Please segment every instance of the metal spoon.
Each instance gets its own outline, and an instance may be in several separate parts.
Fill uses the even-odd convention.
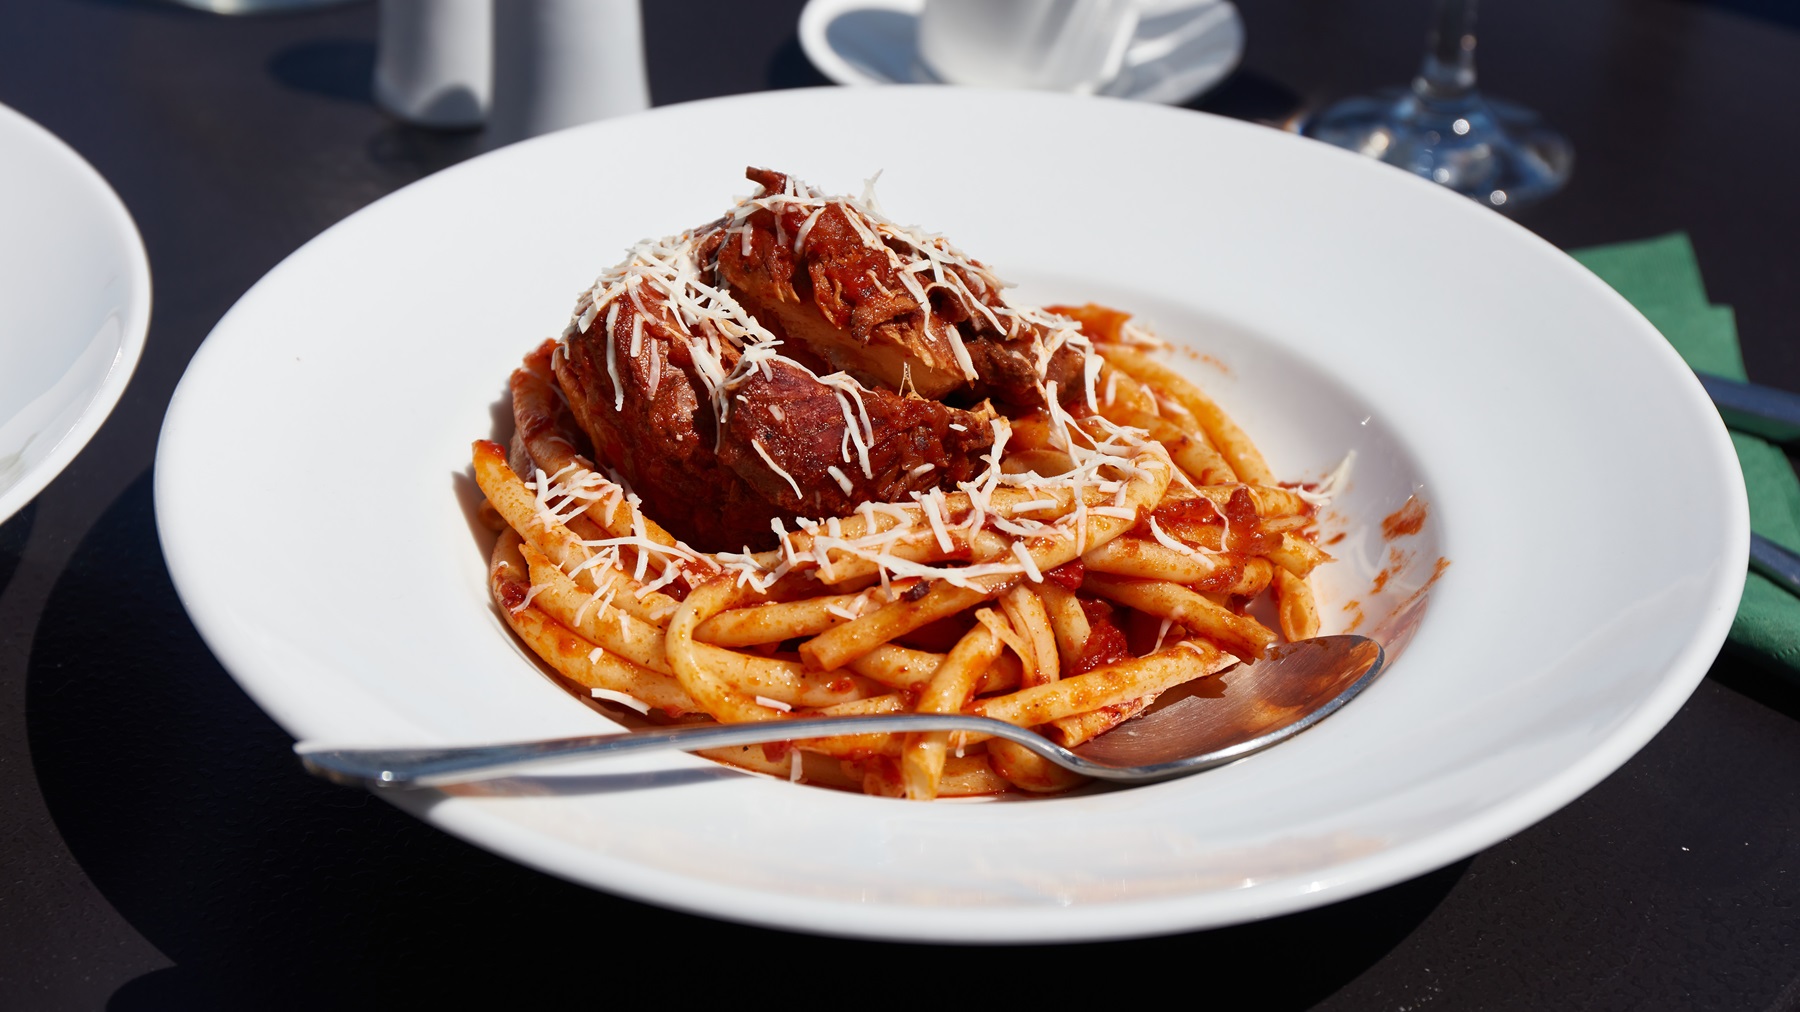
[[[1144,714],[1071,751],[1027,729],[986,717],[919,713],[793,719],[761,723],[687,725],[572,738],[478,746],[375,749],[346,749],[302,741],[294,747],[309,772],[339,783],[407,787],[431,787],[503,776],[554,762],[607,755],[619,756],[666,748],[695,750],[855,733],[965,731],[1011,740],[1069,770],[1098,779],[1137,784],[1183,776],[1226,764],[1295,735],[1330,715],[1370,684],[1384,668],[1382,646],[1364,636],[1344,635],[1312,639],[1278,648],[1266,658],[1173,689]]]

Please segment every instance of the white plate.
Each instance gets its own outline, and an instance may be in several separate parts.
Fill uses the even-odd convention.
[[[127,385],[142,351],[150,313],[151,287],[147,260],[139,234],[123,204],[98,173],[58,138],[9,108],[0,105],[0,522],[31,500],[70,462],[104,421]]]
[[[1096,939],[1219,925],[1292,911],[1384,886],[1462,858],[1544,817],[1620,766],[1676,712],[1721,646],[1744,580],[1748,507],[1728,438],[1698,384],[1658,334],[1614,292],[1555,249],[1497,214],[1390,167],[1269,129],[1143,103],[933,88],[780,92],[682,105],[540,138],[446,170],[366,208],[306,245],[245,294],[196,354],[166,419],[155,472],[159,530],[178,590],[206,641],[249,693],[295,737],[344,743],[435,743],[591,733],[607,723],[528,661],[488,603],[467,458],[470,440],[494,433],[510,369],[544,336],[560,333],[576,294],[635,240],[707,221],[747,190],[745,164],[773,165],[843,193],[878,168],[888,213],[946,233],[1041,300],[1095,300],[1133,309],[1213,360],[1178,355],[1263,445],[1279,474],[1315,479],[1352,448],[1359,454],[1351,492],[1334,507],[1348,535],[1321,590],[1329,626],[1343,628],[1357,599],[1372,629],[1446,556],[1451,561],[1410,646],[1364,696],[1312,732],[1232,767],[1161,785],[1026,802],[909,804],[755,779],[682,754],[513,781],[502,793],[385,795],[447,831],[556,875],[650,901],[745,921],[848,935],[943,940]],[[1417,489],[1430,508],[1423,532],[1389,544],[1379,523]],[[904,128],[950,122],[979,131],[949,160]],[[1368,583],[1396,547],[1412,559],[1379,597]]]
[[[1185,103],[1220,82],[1236,68],[1244,47],[1244,29],[1238,10],[1227,0],[1150,0],[1144,3],[1135,45],[1142,46],[1143,60],[1128,63],[1120,75],[1099,90],[1105,96],[1173,104]],[[803,51],[824,76],[841,85],[939,84],[943,81],[918,57],[917,24],[925,0],[809,0],[800,17],[798,32]]]

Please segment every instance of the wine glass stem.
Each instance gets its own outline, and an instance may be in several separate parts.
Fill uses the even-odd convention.
[[[1474,59],[1476,42],[1475,25],[1477,0],[1438,0],[1424,60],[1412,83],[1412,91],[1422,102],[1449,104],[1464,100],[1475,90],[1476,76]]]

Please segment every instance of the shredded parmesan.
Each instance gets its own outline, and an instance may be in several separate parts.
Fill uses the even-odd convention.
[[[948,554],[954,550],[954,544],[950,538],[939,507],[942,500],[942,491],[933,489],[928,495],[917,497],[931,526],[933,534],[941,550]]]
[[[978,379],[979,375],[974,366],[973,361],[963,341],[957,325],[950,324],[945,327],[945,333],[956,361],[965,379],[971,381]]]
[[[632,709],[641,714],[648,714],[650,707],[646,704],[624,692],[603,688],[591,688],[591,697],[602,699],[622,705]]]
[[[1174,538],[1163,531],[1153,515],[1149,520],[1148,527],[1153,536],[1161,545],[1209,566],[1214,563],[1201,554],[1203,550],[1198,550]]]
[[[850,495],[853,491],[853,485],[847,476],[837,466],[833,465],[827,467],[828,474],[833,478],[845,495]]]
[[[1290,490],[1298,497],[1310,505],[1317,507],[1325,506],[1346,489],[1356,454],[1351,449],[1333,471],[1313,491],[1297,487]]]
[[[789,473],[780,467],[763,447],[760,441],[752,440],[751,444],[754,450],[773,472],[785,480],[793,490],[797,498],[804,498],[797,483]]]
[[[1025,574],[1031,581],[1039,583],[1043,582],[1043,576],[1023,540],[1012,542],[1012,553],[1019,559]]]

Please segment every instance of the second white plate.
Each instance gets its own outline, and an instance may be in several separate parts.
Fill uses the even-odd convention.
[[[78,453],[104,421],[128,384],[143,348],[150,315],[151,287],[147,258],[134,222],[116,194],[93,168],[58,138],[13,110],[0,105],[0,279],[0,521],[4,521],[41,491]]]

